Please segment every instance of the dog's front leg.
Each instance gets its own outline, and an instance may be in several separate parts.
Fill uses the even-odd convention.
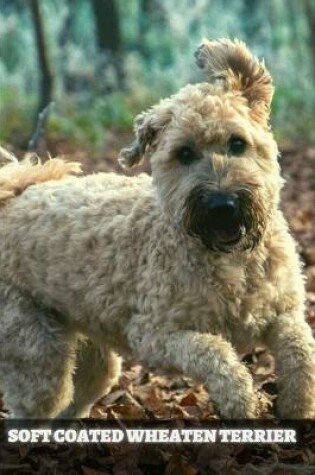
[[[146,336],[141,338],[133,334],[129,339],[138,357],[146,365],[157,368],[170,369],[175,369],[206,384],[211,399],[217,406],[221,416],[226,419],[231,418],[252,418],[256,416],[256,397],[253,391],[252,378],[245,366],[239,362],[232,346],[220,336],[208,334],[203,334],[192,331],[178,331],[167,334],[160,333],[150,334],[146,332]]]
[[[304,321],[303,316],[298,313],[280,315],[277,319],[268,329],[266,337],[266,342],[275,355],[277,372],[279,376],[278,382],[279,394],[277,402],[277,410],[281,418],[293,419],[310,418],[315,418],[315,342],[309,325]]]

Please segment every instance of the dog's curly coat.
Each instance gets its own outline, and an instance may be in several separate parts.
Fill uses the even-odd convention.
[[[130,167],[146,156],[150,156],[153,180],[145,174],[131,178],[109,173],[78,178],[70,175],[78,171],[78,165],[57,159],[32,166],[26,163],[6,165],[0,172],[0,259],[1,271],[0,378],[7,406],[14,417],[75,417],[87,415],[91,404],[105,393],[117,379],[120,367],[120,355],[134,358],[149,367],[182,372],[205,383],[211,397],[224,418],[248,418],[257,416],[257,401],[249,371],[238,359],[236,351],[249,344],[264,343],[274,352],[279,378],[278,410],[282,418],[315,418],[315,343],[304,317],[304,288],[300,265],[294,242],[279,207],[279,192],[282,184],[277,159],[278,150],[268,124],[273,88],[270,74],[240,41],[210,41],[205,40],[196,53],[197,63],[206,72],[208,82],[184,87],[179,93],[163,101],[138,117],[135,122],[136,141],[121,153],[121,163]]]

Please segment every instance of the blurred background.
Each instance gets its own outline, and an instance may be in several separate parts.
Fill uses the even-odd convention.
[[[277,87],[273,107],[273,123],[277,138],[283,143],[315,142],[315,87],[315,2],[311,0],[232,0],[0,0],[0,143],[7,144],[19,149],[26,149],[35,129],[38,113],[53,100],[54,105],[48,113],[45,136],[46,147],[51,153],[78,152],[97,160],[108,147],[122,141],[131,128],[134,115],[188,82],[200,81],[202,77],[194,63],[193,53],[203,36],[211,38],[226,37],[243,39],[260,58],[264,58],[273,75]]]

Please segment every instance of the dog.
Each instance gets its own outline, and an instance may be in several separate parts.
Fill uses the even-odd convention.
[[[88,416],[92,404],[106,393],[118,379],[122,358],[132,358],[149,368],[182,373],[204,383],[221,417],[227,420],[259,417],[259,403],[250,372],[236,354],[245,347],[262,343],[274,353],[278,378],[277,412],[281,418],[315,418],[315,345],[311,330],[304,318],[305,290],[300,260],[286,221],[279,207],[280,191],[283,184],[278,163],[278,150],[269,125],[270,107],[274,89],[271,77],[264,64],[251,54],[243,42],[223,39],[215,41],[204,40],[196,53],[197,64],[205,72],[206,82],[186,85],[176,94],[140,114],[135,120],[135,141],[120,153],[120,164],[130,168],[146,158],[151,162],[152,178],[145,173],[133,178],[108,172],[78,177],[79,165],[58,159],[35,164],[25,162],[6,165],[0,170],[0,293],[1,311],[0,334],[0,379],[10,417],[27,418],[75,418]]]

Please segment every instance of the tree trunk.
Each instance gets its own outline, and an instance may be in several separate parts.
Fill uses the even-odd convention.
[[[59,35],[58,42],[60,48],[62,49],[66,47],[69,40],[70,39],[75,17],[75,0],[66,0],[67,12],[66,16]]]
[[[139,0],[139,37],[138,46],[139,50],[143,57],[146,61],[150,61],[152,52],[148,46],[146,39],[146,35],[150,32],[153,24],[162,27],[166,24],[165,12],[159,0]]]
[[[75,4],[76,0],[66,0],[67,12],[65,17],[64,22],[60,31],[58,39],[58,44],[60,52],[60,59],[62,75],[63,85],[65,91],[69,93],[77,91],[80,88],[77,88],[78,83],[80,83],[74,75],[69,73],[68,68],[68,45],[72,38],[73,34],[74,27],[76,19],[76,15]]]
[[[140,37],[146,35],[149,30],[150,26],[150,21],[155,15],[155,14],[159,7],[158,6],[156,0],[139,0],[139,31]]]
[[[258,8],[259,6],[257,0],[243,0],[243,4],[244,22],[243,21],[244,28],[244,32],[246,36],[246,39],[249,44],[253,43],[256,35],[257,35],[260,25],[258,17]]]
[[[314,2],[311,0],[304,0],[303,3],[305,11],[306,18],[307,24],[308,22],[309,36],[309,46],[312,58],[314,75],[315,75],[315,9]]]
[[[91,0],[92,4],[92,9],[94,14],[96,33],[96,40],[98,48],[103,58],[103,63],[105,70],[107,66],[113,66],[116,73],[117,83],[119,88],[123,90],[125,81],[123,63],[122,43],[120,27],[119,14],[115,0]]]
[[[30,4],[30,8],[34,29],[38,60],[38,63],[40,75],[40,95],[37,115],[46,107],[47,107],[52,100],[53,88],[53,74],[49,62],[45,40],[43,21],[40,5],[38,0],[29,0]]]

